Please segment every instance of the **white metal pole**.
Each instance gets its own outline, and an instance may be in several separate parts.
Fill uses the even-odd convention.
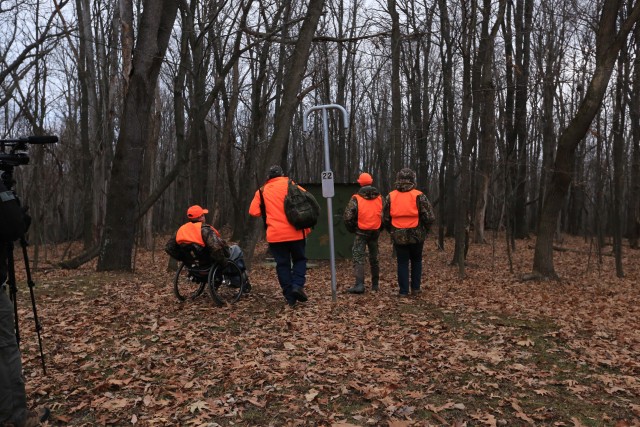
[[[322,109],[324,154],[325,171],[323,171],[323,175],[328,175],[327,179],[323,176],[323,195],[327,200],[328,223],[329,233],[330,256],[331,274],[332,299],[335,303],[337,299],[337,290],[335,260],[334,235],[333,222],[332,199],[334,195],[334,191],[333,182],[334,178],[330,166],[328,124],[327,110],[332,108],[339,109],[343,114],[343,124],[344,128],[348,128],[348,115],[344,107],[337,104],[328,104],[309,108],[303,116],[303,132],[307,132],[307,117],[311,112]],[[328,186],[329,188],[325,188],[325,181],[330,181]]]
[[[337,300],[337,286],[335,264],[334,232],[333,225],[332,195],[326,198],[327,202],[328,222],[329,234],[330,256],[331,275],[332,297],[333,302]],[[328,129],[328,125],[327,108],[322,108],[323,122],[323,133],[324,147],[325,167],[325,171],[331,171],[329,152]]]

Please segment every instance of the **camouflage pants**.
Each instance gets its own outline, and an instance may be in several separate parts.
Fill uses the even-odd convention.
[[[367,247],[369,252],[369,259],[370,267],[373,268],[378,267],[378,239],[379,235],[371,236],[356,234],[353,245],[352,251],[353,265],[364,265],[365,261]]]

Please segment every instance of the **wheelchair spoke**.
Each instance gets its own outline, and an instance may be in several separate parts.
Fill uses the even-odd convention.
[[[217,267],[210,272],[209,279],[209,288],[212,298],[218,305],[222,305],[236,302],[241,296],[244,290],[245,282],[245,277],[238,266],[232,262],[228,262],[225,267]]]
[[[191,272],[184,263],[181,263],[174,280],[174,293],[178,300],[183,301],[188,299],[192,300],[202,294],[207,280],[207,271],[198,273]]]

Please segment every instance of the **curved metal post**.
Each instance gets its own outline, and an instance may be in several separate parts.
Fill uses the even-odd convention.
[[[334,302],[337,300],[337,286],[336,281],[335,258],[333,219],[332,198],[334,194],[333,189],[333,175],[330,165],[328,130],[328,117],[327,110],[332,109],[337,109],[341,111],[343,116],[343,125],[345,129],[349,127],[349,123],[347,111],[341,105],[335,104],[328,104],[311,107],[304,112],[303,117],[303,132],[308,132],[308,115],[314,111],[322,110],[323,128],[324,155],[325,169],[322,174],[323,184],[323,195],[327,200],[328,223],[329,233],[330,256],[331,274],[332,298]],[[330,180],[329,184],[325,186],[325,182]]]

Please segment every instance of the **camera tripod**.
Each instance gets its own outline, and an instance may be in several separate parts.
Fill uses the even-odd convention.
[[[27,282],[29,288],[36,333],[37,334],[41,361],[44,375],[46,375],[46,369],[41,336],[40,332],[42,329],[38,316],[34,290],[35,284],[32,279],[29,264],[29,260],[27,252],[27,243],[24,236],[19,239],[24,260]],[[15,275],[15,263],[13,255],[14,243],[10,242],[1,244],[6,245],[7,257],[7,263],[8,277],[7,282],[9,289],[9,295],[14,308],[15,333],[17,342],[19,346],[21,340],[20,333],[18,313],[17,294],[17,285]]]
[[[0,242],[1,247],[0,251],[5,251],[6,257],[0,257],[0,262],[6,262],[7,279],[7,283],[9,290],[9,297],[13,304],[14,314],[14,320],[16,341],[20,346],[20,334],[17,299],[17,284],[15,274],[14,245],[13,241],[7,242]],[[40,332],[42,329],[38,316],[34,290],[35,284],[32,279],[27,249],[28,244],[24,234],[19,239],[24,261],[27,283],[29,288],[35,325],[36,334],[37,334],[43,372],[46,376],[46,369],[41,336]],[[7,189],[11,191],[13,182],[12,175],[12,168],[2,167],[3,172],[1,178]]]
[[[20,206],[19,200],[13,188],[15,182],[13,178],[13,171],[14,167],[30,163],[27,151],[28,144],[35,145],[51,144],[58,142],[58,136],[30,136],[25,138],[9,139],[0,139],[0,178],[7,190],[2,194],[10,200],[15,199]],[[17,288],[15,274],[15,263],[13,255],[15,238],[11,239],[8,235],[4,241],[0,242],[0,261],[2,269],[6,267],[10,298],[13,304],[14,314],[14,325],[17,344],[20,345],[20,334],[17,303]],[[43,371],[46,376],[46,369],[40,331],[41,327],[37,313],[34,290],[35,284],[32,280],[27,249],[27,242],[25,235],[31,219],[22,211],[24,226],[19,228],[11,237],[19,236],[25,267],[27,282],[29,287],[31,300]]]

